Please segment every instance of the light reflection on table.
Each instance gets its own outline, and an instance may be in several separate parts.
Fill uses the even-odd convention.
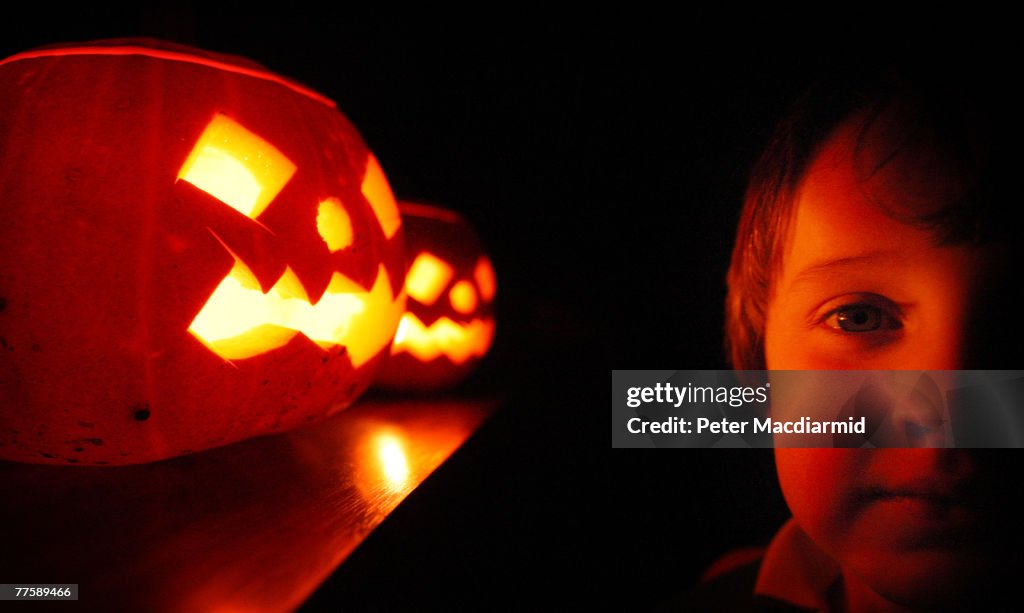
[[[278,611],[295,609],[413,489],[444,461],[473,433],[498,404],[490,400],[368,400],[316,426],[273,437],[265,437],[181,458],[140,466],[95,468],[59,467],[0,463],[0,576],[6,581],[79,583],[79,604],[105,610],[188,611]]]

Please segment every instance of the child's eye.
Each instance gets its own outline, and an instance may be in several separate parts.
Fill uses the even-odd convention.
[[[880,299],[885,303],[879,304],[868,302],[862,302],[842,305],[828,312],[823,319],[824,324],[835,330],[852,333],[865,333],[895,330],[902,328],[901,315],[897,306],[884,299]]]

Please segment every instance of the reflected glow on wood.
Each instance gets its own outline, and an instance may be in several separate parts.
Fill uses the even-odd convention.
[[[281,611],[295,609],[411,491],[460,446],[496,406],[494,401],[472,400],[366,401],[316,426],[278,436],[256,439],[198,454],[152,464],[94,469],[0,463],[0,534],[6,551],[0,562],[0,575],[80,583],[80,602],[110,610],[185,611]]]

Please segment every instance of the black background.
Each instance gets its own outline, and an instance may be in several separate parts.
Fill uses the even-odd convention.
[[[468,216],[491,251],[499,277],[499,330],[494,352],[461,393],[500,393],[505,400],[499,413],[386,520],[308,601],[308,610],[409,610],[561,608],[563,604],[638,611],[689,587],[712,558],[737,545],[763,544],[786,516],[769,453],[610,450],[607,435],[607,389],[611,368],[725,368],[721,347],[723,280],[747,172],[786,106],[814,75],[831,66],[918,45],[899,32],[865,37],[822,30],[813,37],[767,31],[755,36],[697,21],[677,23],[654,16],[646,24],[607,16],[554,20],[547,14],[439,15],[363,20],[342,9],[305,11],[300,6],[219,8],[185,2],[127,9],[90,6],[71,11],[46,11],[4,24],[0,46],[2,57],[47,43],[125,36],[156,36],[253,59],[334,99],[377,155],[398,197],[444,204]]]

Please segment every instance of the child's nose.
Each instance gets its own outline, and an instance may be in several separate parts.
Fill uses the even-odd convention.
[[[905,386],[909,379],[895,389],[884,416],[884,422],[872,439],[873,444],[886,447],[941,448],[949,445],[949,414],[944,395],[939,385],[929,373],[923,373],[919,376],[914,376],[912,384]]]

